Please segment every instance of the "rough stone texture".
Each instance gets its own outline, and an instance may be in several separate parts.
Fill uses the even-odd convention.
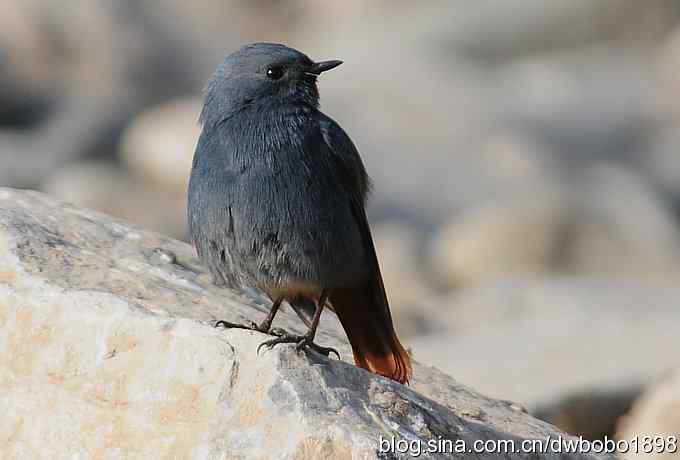
[[[634,404],[630,412],[620,420],[617,436],[620,439],[632,439],[636,436],[642,437],[647,436],[660,436],[664,437],[673,436],[677,439],[680,433],[680,372],[676,371],[657,383],[650,386]],[[653,453],[642,452],[638,453],[630,452],[622,456],[627,459],[638,459],[643,458],[651,460],[665,460],[678,457],[680,453],[680,440],[676,445],[676,449],[667,449],[662,453],[660,448]]]
[[[256,356],[256,347],[266,336],[251,331],[214,329],[210,323],[217,319],[238,320],[260,317],[267,308],[235,293],[212,286],[187,245],[131,226],[104,215],[59,203],[39,193],[0,189],[0,412],[0,457],[8,458],[375,458],[379,435],[425,440],[440,436],[454,440],[544,438],[556,429],[527,415],[517,404],[485,398],[435,369],[415,363],[414,384],[410,389],[341,362],[311,354],[297,353],[288,345]],[[349,351],[331,315],[326,315],[318,342],[338,347],[344,359],[350,359]],[[283,311],[277,325],[299,330],[299,324],[289,312]],[[557,455],[538,455],[530,458],[564,458]],[[490,453],[475,458],[498,458]]]

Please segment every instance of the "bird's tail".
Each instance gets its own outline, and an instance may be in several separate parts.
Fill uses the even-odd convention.
[[[379,273],[376,278],[371,278],[362,284],[344,288],[336,288],[331,291],[329,300],[345,331],[352,347],[356,365],[367,370],[392,379],[403,384],[408,384],[412,374],[412,369],[410,356],[400,343],[395,333],[387,300]]]

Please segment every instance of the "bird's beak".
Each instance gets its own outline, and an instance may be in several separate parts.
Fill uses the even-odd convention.
[[[330,70],[338,66],[344,62],[340,60],[329,60],[315,63],[312,68],[310,72],[315,75],[319,75],[323,72]]]

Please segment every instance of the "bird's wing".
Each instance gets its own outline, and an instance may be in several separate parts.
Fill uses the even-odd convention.
[[[329,150],[335,166],[335,172],[345,186],[352,215],[360,233],[367,260],[371,266],[369,270],[372,276],[376,278],[378,293],[381,297],[376,301],[384,309],[384,313],[391,319],[390,312],[372,236],[365,211],[365,204],[370,188],[370,181],[360,156],[354,144],[346,133],[334,120],[322,114],[321,122],[320,124],[324,140]]]
[[[406,383],[410,380],[412,371],[410,357],[399,341],[395,332],[373,240],[368,223],[364,207],[369,187],[369,181],[357,150],[345,132],[332,120],[328,119],[322,129],[324,138],[331,154],[337,175],[345,187],[352,216],[360,235],[366,261],[369,266],[364,278],[351,285],[334,287],[330,293],[330,302],[345,330],[352,346],[357,365],[368,370],[386,376],[402,383]]]
[[[344,179],[353,186],[352,194],[358,194],[364,206],[371,187],[370,181],[361,158],[354,144],[342,128],[332,119],[320,113],[319,124],[324,140],[327,145],[340,173],[345,175]]]

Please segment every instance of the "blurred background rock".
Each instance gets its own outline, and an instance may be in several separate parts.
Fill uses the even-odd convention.
[[[107,212],[170,235],[186,239],[184,194],[198,129],[201,88],[224,56],[248,41],[277,41],[299,48],[315,58],[342,58],[346,64],[321,80],[322,108],[350,132],[376,184],[369,212],[397,326],[417,357],[494,396],[517,400],[566,429],[594,437],[613,433],[618,419],[647,385],[678,365],[680,293],[680,4],[675,0],[599,0],[407,1],[143,0],[13,0],[0,4],[0,185],[40,189],[74,203]],[[631,427],[655,429],[645,405],[656,400],[646,392],[619,432],[631,435]],[[665,395],[679,387],[664,385]]]

